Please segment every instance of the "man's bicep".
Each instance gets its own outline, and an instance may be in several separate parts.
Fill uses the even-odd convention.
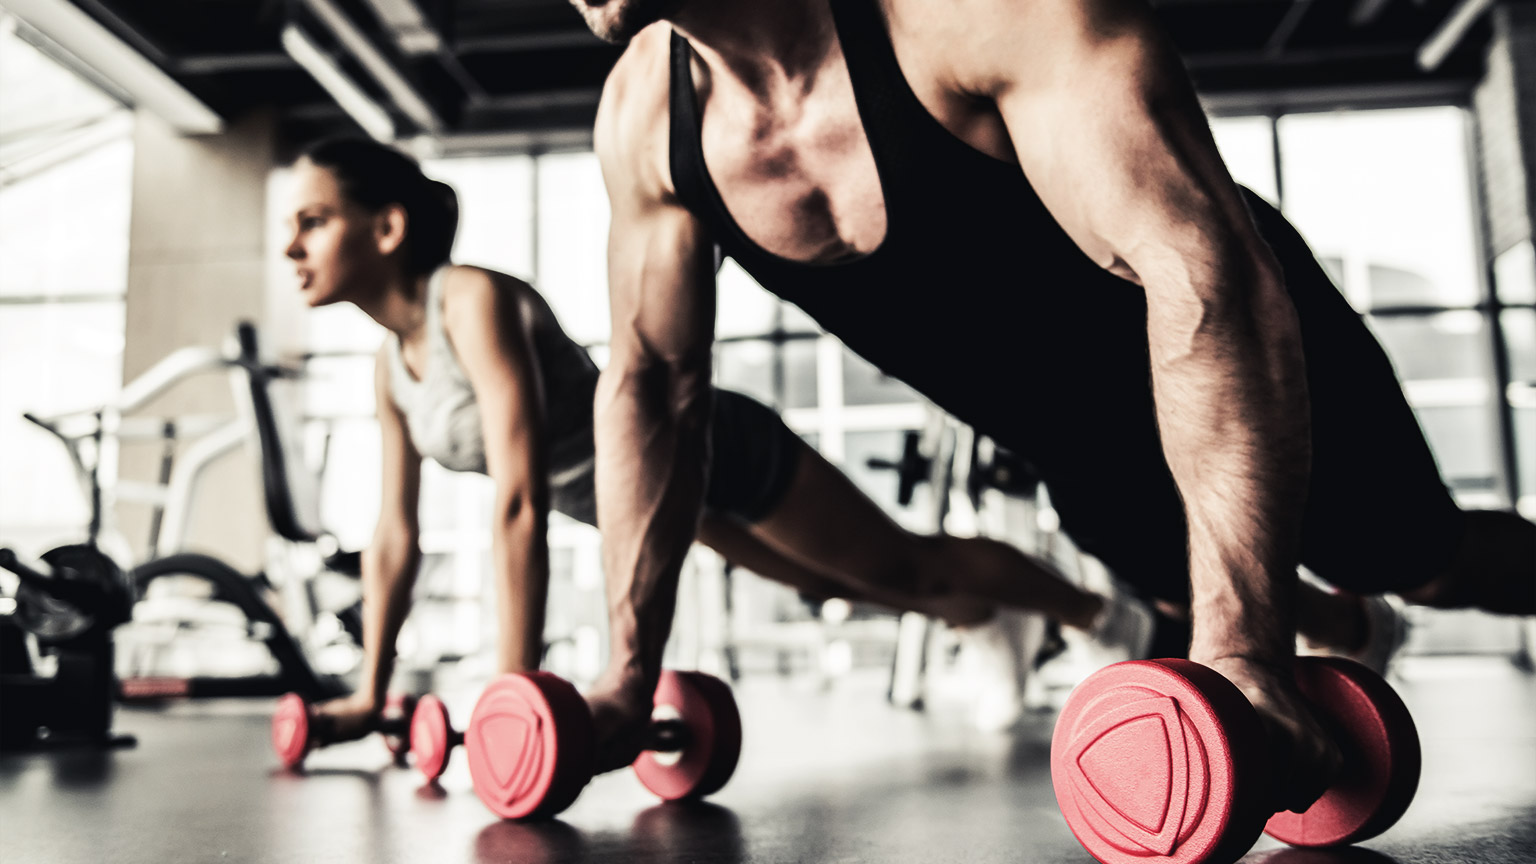
[[[1084,42],[1062,51],[1063,62],[1074,66],[1070,73],[1055,77],[1053,85],[1005,89],[997,102],[1023,169],[1045,205],[1076,243],[1098,264],[1149,286],[1163,274],[1142,271],[1181,266],[1194,254],[1220,267],[1232,255],[1251,254],[1256,234],[1236,186],[1224,166],[1183,65],[1164,36],[1150,20],[1128,28],[1112,38]]]
[[[713,246],[697,219],[685,209],[674,204],[654,203],[641,207],[616,207],[609,243],[610,298],[612,322],[612,343],[615,361],[661,362],[676,367],[707,366],[714,332],[715,310]]]

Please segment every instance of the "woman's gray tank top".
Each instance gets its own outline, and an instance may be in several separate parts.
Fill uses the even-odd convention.
[[[411,375],[402,359],[398,337],[388,339],[389,376],[392,399],[405,418],[416,451],[453,471],[487,473],[485,446],[479,408],[474,391],[450,343],[442,322],[442,281],[450,265],[438,269],[429,279],[424,327],[428,344],[426,368],[420,381]],[[549,461],[551,507],[576,519],[595,524],[592,477],[594,459],[593,400],[598,371],[585,350],[566,335],[541,297],[527,305],[531,312],[530,329],[544,396],[546,453]]]

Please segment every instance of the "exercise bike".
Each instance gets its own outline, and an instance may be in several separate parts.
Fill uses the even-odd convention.
[[[114,684],[112,630],[131,615],[132,590],[125,576],[112,560],[90,545],[71,545],[49,551],[42,562],[22,562],[11,549],[0,549],[0,567],[14,574],[19,580],[15,591],[0,608],[0,732],[0,751],[37,750],[79,746],[106,748],[134,746],[135,738],[112,732]]]
[[[280,615],[273,601],[285,587],[289,596],[312,599],[310,580],[293,576],[276,585],[264,572],[248,576],[215,556],[181,551],[200,476],[218,459],[250,442],[261,456],[266,512],[275,532],[286,539],[316,546],[325,538],[302,527],[286,475],[281,471],[283,450],[268,389],[272,381],[297,375],[292,369],[260,363],[255,327],[241,322],[222,352],[200,347],[178,349],[131,382],[110,405],[48,418],[27,414],[25,418],[56,437],[65,447],[91,510],[86,542],[44,553],[45,563],[62,556],[72,563],[75,580],[103,584],[119,562],[102,550],[126,547],[107,519],[116,501],[138,498],[152,504],[150,556],[123,576],[130,600],[128,616],[106,615],[101,620],[115,623],[97,627],[110,641],[113,628],[121,626],[116,662],[118,696],[129,701],[179,697],[270,696],[292,691],[320,700],[346,694],[350,689],[339,676],[317,672],[295,630],[308,632],[314,604],[279,602],[289,614]],[[261,669],[216,675],[155,668],[155,653],[205,627],[237,631],[245,641],[263,648]],[[139,417],[137,412],[161,394],[191,377],[212,372],[229,376],[239,410],[233,419]],[[116,457],[121,443],[154,440],[162,445],[158,483],[135,486],[116,482]],[[356,574],[357,558],[332,547],[317,558],[317,567]],[[201,587],[190,597],[156,589],[158,584]],[[23,583],[38,589],[42,583],[24,576]]]
[[[271,389],[274,382],[302,377],[297,369],[261,362],[257,330],[250,322],[240,322],[231,336],[222,361],[229,372],[238,417],[230,424],[239,429],[238,444],[248,444],[258,456],[265,516],[273,534],[268,543],[268,568],[249,576],[209,554],[181,552],[155,558],[134,568],[130,576],[145,601],[153,600],[152,585],[158,580],[185,584],[187,578],[214,586],[213,592],[191,602],[164,603],[158,614],[137,616],[151,629],[161,630],[160,655],[170,652],[196,628],[197,615],[218,609],[220,601],[236,606],[250,627],[249,635],[264,644],[276,664],[275,672],[229,675],[189,675],[155,671],[156,645],[152,639],[122,666],[122,695],[128,699],[225,696],[270,696],[295,691],[314,701],[345,695],[351,688],[338,674],[316,670],[314,659],[341,641],[355,650],[362,642],[359,590],[360,553],[343,551],[329,534],[310,526],[289,468],[292,463]],[[185,531],[183,520],[169,516],[161,526],[162,544]],[[339,593],[348,599],[327,604],[322,596]],[[322,581],[332,587],[342,582],[340,591],[320,591]],[[185,499],[173,493],[171,502]]]

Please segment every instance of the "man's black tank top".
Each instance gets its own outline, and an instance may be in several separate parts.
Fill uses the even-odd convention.
[[[1030,462],[1048,484],[1064,527],[1085,550],[1106,555],[1128,527],[1165,545],[1165,556],[1182,556],[1185,542],[1182,506],[1161,450],[1150,383],[1145,290],[1098,267],[1076,246],[1044,206],[1018,165],[991,158],[961,141],[931,116],[906,83],[875,0],[831,0],[835,25],[846,60],[858,109],[876,164],[886,207],[887,235],[874,252],[829,264],[805,264],[773,255],[750,240],[731,217],[706,169],[701,144],[701,115],[690,69],[692,50],[685,38],[672,34],[670,81],[670,167],[677,194],[722,248],[766,289],[796,304],[858,354]],[[1272,207],[1244,189],[1257,224],[1285,266],[1289,289],[1303,319],[1310,367],[1315,342],[1324,343],[1375,344],[1293,230]]]

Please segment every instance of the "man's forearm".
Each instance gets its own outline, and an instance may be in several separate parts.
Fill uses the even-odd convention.
[[[362,556],[364,658],[360,686],[376,706],[383,706],[394,667],[396,639],[410,608],[415,577],[420,560],[419,549],[414,541],[407,544],[381,544],[376,541]]]
[[[1295,312],[1276,271],[1260,270],[1247,284],[1228,290],[1189,294],[1174,302],[1149,303],[1149,330],[1157,411],[1166,456],[1184,502],[1188,522],[1193,633],[1191,657],[1206,661],[1233,657],[1283,667],[1293,654],[1294,625],[1292,605],[1301,521],[1310,470],[1310,418],[1300,334]]]
[[[706,480],[707,428],[711,396],[707,368],[689,369],[658,363],[639,369],[608,368],[599,381],[596,410],[598,516],[604,539],[604,563],[607,576],[611,654],[607,678],[639,698],[649,698],[660,672],[662,653],[670,630],[680,568],[697,531]]]

